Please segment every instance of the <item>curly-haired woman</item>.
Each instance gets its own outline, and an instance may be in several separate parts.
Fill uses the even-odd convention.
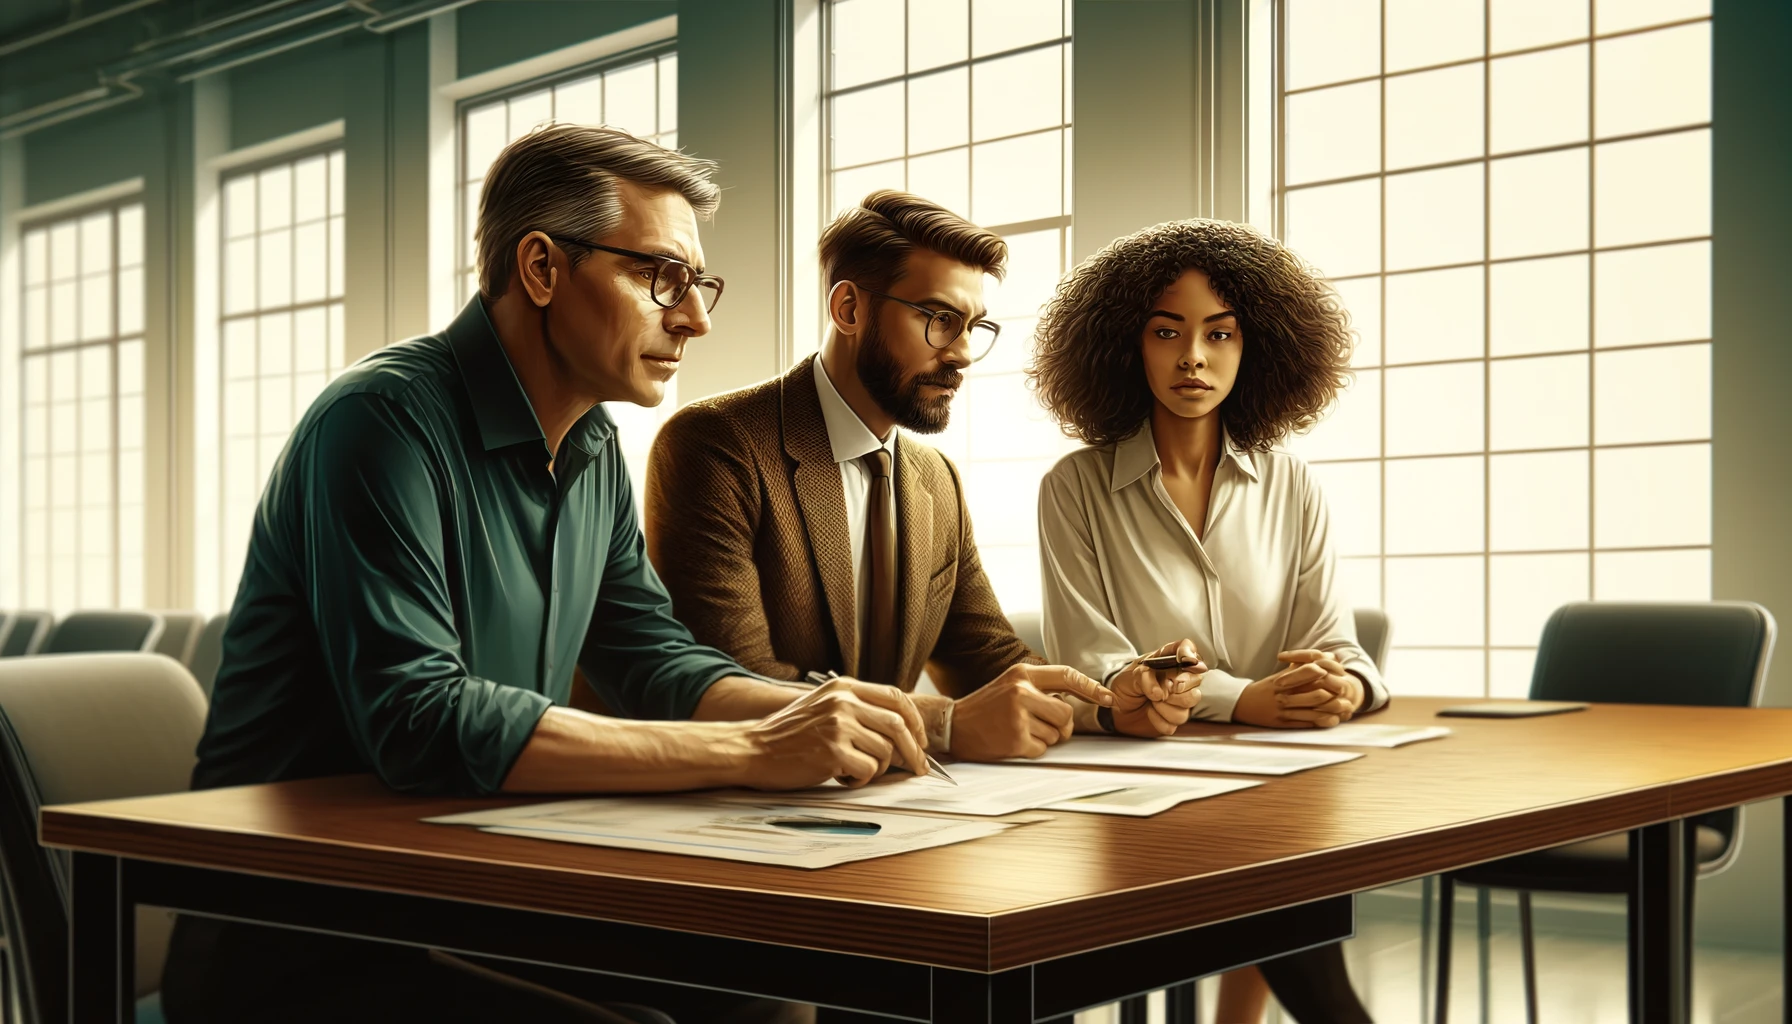
[[[1350,321],[1329,287],[1290,250],[1247,226],[1208,219],[1164,223],[1117,240],[1078,266],[1061,285],[1038,326],[1031,384],[1066,432],[1088,446],[1062,459],[1042,481],[1038,506],[1047,657],[1148,699],[1130,715],[1124,699],[1110,717],[1079,708],[1080,726],[1149,735],[1167,733],[1189,718],[1291,728],[1328,727],[1388,702],[1378,671],[1356,641],[1351,611],[1339,589],[1325,500],[1305,464],[1273,446],[1314,424],[1349,377]],[[1220,1020],[1258,1020],[1270,984],[1285,1007],[1302,1023],[1366,1021],[1335,945],[1230,974],[1222,984]],[[1154,675],[1140,657],[1179,650],[1206,662],[1202,674]]]

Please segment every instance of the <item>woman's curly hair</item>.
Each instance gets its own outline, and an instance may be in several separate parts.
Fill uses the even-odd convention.
[[[1206,272],[1216,293],[1237,314],[1245,347],[1234,388],[1219,409],[1232,442],[1246,451],[1266,451],[1288,435],[1311,428],[1350,377],[1348,365],[1353,346],[1348,313],[1316,271],[1280,243],[1243,224],[1204,219],[1166,222],[1114,241],[1075,268],[1061,284],[1038,323],[1033,361],[1027,372],[1031,386],[1066,434],[1094,447],[1111,444],[1135,434],[1151,416],[1154,399],[1144,372],[1141,337],[1148,315],[1163,292],[1189,269]]]

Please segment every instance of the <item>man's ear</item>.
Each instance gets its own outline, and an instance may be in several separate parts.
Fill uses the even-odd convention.
[[[557,282],[557,267],[553,266],[556,248],[545,233],[538,231],[531,231],[518,242],[516,253],[516,264],[523,288],[532,303],[544,308],[552,298]]]
[[[829,295],[830,318],[836,331],[845,336],[855,336],[863,331],[867,318],[870,314],[870,306],[864,295],[852,282],[843,280],[835,284]]]

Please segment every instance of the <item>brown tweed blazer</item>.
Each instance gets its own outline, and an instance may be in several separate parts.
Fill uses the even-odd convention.
[[[644,523],[649,555],[673,598],[673,611],[701,643],[720,648],[752,670],[774,678],[799,679],[811,669],[855,674],[859,651],[851,548],[842,485],[816,392],[813,361],[806,359],[780,378],[687,405],[663,426],[652,448],[647,474]],[[904,434],[897,441],[899,679],[889,680],[910,691],[925,666],[943,694],[962,697],[1017,662],[1038,660],[1012,630],[980,565],[957,470],[942,454]]]

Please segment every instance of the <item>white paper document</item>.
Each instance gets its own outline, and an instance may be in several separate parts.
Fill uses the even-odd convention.
[[[1044,805],[1047,810],[1145,817],[1154,815],[1182,803],[1263,785],[1259,781],[1207,778],[1197,776],[1107,772],[1109,778],[1126,781],[1124,788]]]
[[[1415,742],[1448,736],[1452,730],[1444,726],[1410,726],[1363,723],[1346,723],[1327,729],[1300,729],[1232,735],[1229,739],[1261,743],[1326,746],[1360,746],[1392,748]]]
[[[1211,742],[1182,742],[1128,738],[1075,736],[1051,747],[1039,759],[1008,762],[1041,765],[1082,765],[1184,771],[1201,771],[1279,776],[1353,760],[1364,756],[1355,752],[1306,750]]]
[[[983,816],[1000,816],[1123,788],[1130,777],[1107,772],[1067,770],[1043,773],[1007,764],[957,763],[947,767],[958,786],[933,777],[916,777],[904,772],[891,772],[858,789],[833,783],[813,789],[779,794],[775,799],[793,804],[864,807]],[[715,793],[718,798],[762,803],[769,799],[765,793]]]
[[[474,826],[489,832],[574,843],[813,869],[953,844],[1000,833],[1015,823],[921,815],[876,809],[831,810],[813,806],[794,806],[773,798],[754,804],[700,797],[674,798],[632,798],[587,799],[495,809],[424,819],[431,823]]]

